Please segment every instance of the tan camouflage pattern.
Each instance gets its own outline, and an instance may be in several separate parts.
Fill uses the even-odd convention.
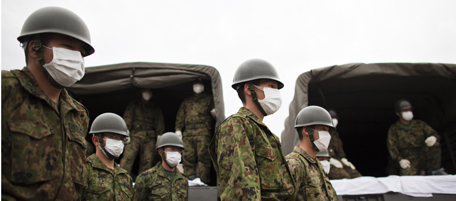
[[[42,90],[27,67],[20,70],[2,71],[2,186],[2,200],[80,200],[82,191],[85,185],[86,173],[86,157],[85,152],[87,147],[85,137],[88,130],[89,119],[87,109],[81,104],[69,96],[68,92],[64,88],[61,92],[58,103],[54,103]]]
[[[328,151],[331,157],[341,161],[342,158],[347,158],[345,153],[343,149],[343,144],[342,140],[341,140],[338,132],[336,129],[332,129],[330,133],[331,137],[330,143],[328,149]],[[343,167],[344,168],[338,168],[332,165],[331,165],[329,174],[328,175],[330,179],[334,179],[353,178],[360,177],[363,175],[356,170],[357,169],[352,169],[348,166],[342,163]]]
[[[293,174],[299,192],[297,194],[296,200],[319,201],[327,201],[338,200],[337,195],[329,179],[324,172],[323,168],[318,159],[314,159],[309,156],[305,151],[298,146],[296,146],[292,152],[286,156],[287,162]]]
[[[159,201],[184,201],[188,200],[188,179],[179,171],[175,167],[175,175],[172,181],[168,178],[166,170],[162,166],[161,162],[152,168],[142,173],[137,177],[135,185],[135,195],[133,200],[138,201],[150,200]]]
[[[441,162],[441,148],[439,143],[440,137],[437,132],[424,122],[420,120],[412,120],[409,125],[402,124],[399,120],[391,126],[388,132],[387,147],[394,164],[399,164],[400,159],[409,159],[411,168],[404,169],[400,168],[400,175],[419,175],[421,170],[435,170],[440,168]],[[425,142],[426,139],[431,136],[435,136],[437,138],[437,142],[432,147],[428,147]]]
[[[126,170],[122,169],[119,164],[114,164],[114,172],[110,169],[94,154],[87,158],[87,166],[88,170],[87,183],[87,187],[84,191],[82,200],[93,201],[127,201],[132,199],[134,194],[133,180]]]
[[[204,93],[201,94],[195,94],[189,97],[185,98],[181,104],[176,117],[175,129],[183,131],[182,133],[185,150],[183,152],[183,162],[184,174],[187,176],[196,175],[196,167],[199,167],[198,177],[205,183],[210,183],[210,173],[211,161],[209,155],[208,148],[212,134],[212,122],[213,118],[210,112],[214,107],[214,103],[212,95]],[[190,128],[189,124],[196,124],[195,128]]]
[[[123,117],[127,125],[127,127],[130,131],[130,136],[131,140],[129,144],[126,145],[124,151],[120,164],[122,168],[131,173],[132,167],[137,156],[139,154],[139,174],[154,166],[154,155],[157,135],[164,133],[164,120],[163,115],[159,107],[149,102],[144,102],[142,99],[130,102],[125,111]]]
[[[295,184],[290,171],[283,155],[280,141],[256,115],[243,106],[238,112],[225,120],[218,128],[210,145],[210,152],[212,161],[215,167],[219,181],[220,195],[221,200],[295,200]]]
[[[183,163],[184,173],[186,176],[195,175],[201,179],[201,181],[207,184],[211,181],[210,176],[211,160],[209,154],[208,148],[211,138],[210,136],[186,136],[183,141],[185,149],[183,152],[183,159],[184,157]],[[198,174],[196,174],[196,164],[199,168]]]

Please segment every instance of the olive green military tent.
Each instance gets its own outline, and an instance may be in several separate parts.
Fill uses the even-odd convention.
[[[456,125],[456,64],[426,63],[374,63],[370,64],[354,63],[355,64],[337,65],[311,70],[302,74],[297,78],[294,97],[289,107],[289,115],[285,121],[285,128],[281,135],[281,139],[284,155],[290,153],[299,142],[294,126],[296,116],[301,109],[309,105],[318,105],[328,109],[334,109],[339,117],[339,123],[337,127],[344,145],[344,149],[349,160],[354,163],[357,168],[362,174],[370,176],[384,176],[388,157],[386,142],[388,128],[398,119],[393,108],[395,102],[399,99],[408,99],[414,107],[414,118],[425,121],[440,134],[442,147],[442,164],[448,172],[455,173]]]
[[[80,102],[88,109],[90,118],[90,124],[99,115],[105,112],[112,112],[122,116],[129,102],[140,98],[140,89],[145,88],[152,89],[152,101],[159,106],[163,113],[165,124],[165,132],[174,132],[175,121],[177,112],[184,98],[193,95],[193,81],[200,79],[204,82],[205,88],[205,92],[213,95],[214,103],[216,111],[216,118],[212,123],[214,128],[220,124],[225,118],[224,113],[224,106],[221,76],[215,67],[204,65],[162,63],[136,62],[130,63],[124,63],[89,67],[85,68],[85,76],[71,87],[67,89],[73,97]],[[135,165],[133,165],[133,174],[137,174],[136,169],[138,164],[136,159]],[[90,134],[86,138],[87,142],[92,142]],[[215,172],[213,169],[210,176],[215,178]],[[155,159],[161,158],[155,152]],[[215,185],[216,179],[210,184]]]
[[[203,79],[205,86],[205,92],[213,95],[215,107],[217,111],[217,117],[215,123],[217,126],[225,119],[224,110],[222,83],[220,75],[215,67],[204,65],[180,64],[141,62],[133,62],[129,63],[124,63],[107,65],[90,67],[85,68],[85,77],[68,89],[73,96],[87,107],[89,111],[91,120],[103,112],[114,112],[122,116],[127,104],[131,101],[140,98],[139,93],[140,89],[145,88],[152,89],[153,95],[151,99],[159,105],[164,115],[166,131],[174,131],[174,126],[175,116],[182,100],[186,97],[193,94],[192,87],[192,82],[198,79]]]

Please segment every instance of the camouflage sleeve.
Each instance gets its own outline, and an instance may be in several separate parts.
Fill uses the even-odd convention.
[[[164,120],[163,114],[160,108],[157,108],[158,117],[157,126],[157,135],[162,135],[164,132],[165,131]]]
[[[259,175],[254,153],[250,145],[247,135],[252,135],[252,130],[246,127],[241,118],[237,118],[233,117],[225,122],[218,132],[217,136],[219,136],[216,149],[218,168],[219,166],[220,184],[220,196],[221,200],[261,200],[261,191]]]
[[[387,147],[391,157],[394,161],[399,161],[402,159],[401,155],[397,146],[397,140],[398,138],[396,130],[394,126],[395,125],[391,126],[388,132],[387,143]]]
[[[286,156],[286,160],[292,175],[294,179],[296,184],[297,193],[297,200],[305,200],[306,196],[302,195],[303,194],[298,192],[302,190],[300,189],[304,189],[304,178],[306,178],[306,174],[305,166],[301,164],[298,158],[298,154],[292,152],[290,154]]]
[[[182,131],[183,127],[184,129],[185,113],[185,101],[186,103],[185,99],[181,104],[178,111],[176,117],[175,128],[176,132],[178,130]]]
[[[440,137],[436,131],[426,123],[423,121],[421,122],[424,124],[424,128],[423,128],[425,135],[425,139],[426,139],[431,136],[435,136],[437,138],[437,142],[441,141],[440,140]]]
[[[1,90],[2,96],[2,108],[5,103],[6,98],[8,97],[14,85],[14,83],[15,83],[19,82],[15,78],[14,74],[9,71],[2,71],[2,76],[1,83],[2,81],[1,87],[2,85],[2,92]],[[10,79],[13,78],[15,79]]]
[[[146,178],[144,177],[146,177],[143,173],[136,178],[136,180],[134,188],[134,195],[132,201],[138,201],[147,200]]]
[[[92,168],[91,164],[87,162],[86,164],[87,168],[87,173],[86,173],[87,175],[85,183],[85,188],[84,186],[83,190],[81,194],[82,194],[82,201],[83,201],[87,200],[87,193],[89,190],[92,177],[91,175],[92,173]]]
[[[131,132],[132,127],[132,123],[134,114],[134,103],[133,101],[129,103],[124,113],[123,118],[127,125],[127,127]]]

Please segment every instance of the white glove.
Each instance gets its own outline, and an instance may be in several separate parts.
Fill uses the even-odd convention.
[[[343,166],[341,162],[336,159],[332,158],[330,158],[330,161],[329,161],[331,165],[333,165],[337,168],[343,168]]]
[[[437,139],[435,136],[432,136],[428,137],[425,141],[426,145],[429,147],[431,147],[436,143]]]
[[[399,161],[401,168],[405,169],[410,168],[410,161],[406,159],[403,159]]]
[[[341,161],[342,163],[354,170],[355,169],[356,169],[354,165],[345,158],[342,158]]]
[[[177,134],[179,137],[180,138],[182,139],[182,132],[179,130],[178,130],[174,133]]]
[[[210,111],[210,112],[214,119],[216,118],[216,112],[215,108]]]

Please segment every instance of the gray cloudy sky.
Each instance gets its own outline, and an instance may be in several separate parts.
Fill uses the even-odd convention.
[[[58,6],[66,8],[78,14],[86,23],[90,30],[95,53],[86,58],[86,66],[92,66],[135,61],[204,64],[214,66],[221,74],[224,87],[226,117],[235,113],[241,105],[234,90],[230,87],[235,70],[243,61],[253,58],[261,58],[270,62],[277,68],[285,86],[281,91],[283,100],[281,109],[275,114],[265,118],[265,122],[275,134],[280,136],[288,113],[288,108],[293,96],[296,78],[302,73],[311,69],[338,64],[357,62],[369,63],[378,62],[427,62],[456,63],[456,0],[384,0],[380,1],[362,0],[331,0],[319,1],[313,0],[263,1],[233,0],[228,1],[198,0],[148,1],[92,0],[71,1],[63,0],[1,0],[1,60],[2,70],[19,69],[25,65],[23,53],[16,39],[26,18],[34,11],[42,7],[51,6]]]

